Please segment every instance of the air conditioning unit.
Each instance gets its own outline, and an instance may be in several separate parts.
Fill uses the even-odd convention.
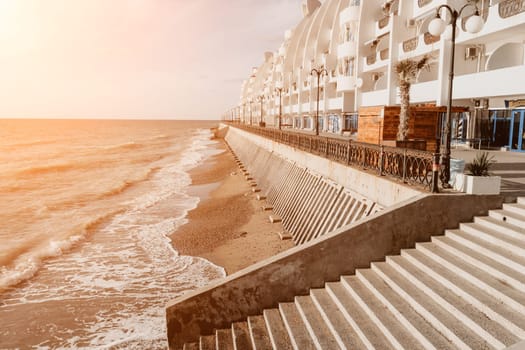
[[[406,27],[408,28],[412,28],[416,27],[417,22],[416,21],[415,19],[407,19],[406,23]]]
[[[468,59],[472,60],[478,57],[479,53],[479,48],[475,46],[470,46],[465,48],[465,59],[468,60]]]
[[[377,73],[373,73],[371,77],[374,82],[379,80],[381,76],[381,74]]]

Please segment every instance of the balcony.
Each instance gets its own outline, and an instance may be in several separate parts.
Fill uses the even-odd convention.
[[[286,54],[286,48],[283,46],[282,45],[279,49],[278,54],[279,56],[284,57]]]
[[[350,6],[341,11],[341,12],[339,16],[339,20],[340,26],[342,26],[348,23],[352,22],[359,21],[360,13],[360,6]]]
[[[525,65],[521,65],[505,68],[497,69],[489,71],[477,73],[456,76],[454,82],[454,99],[464,99],[486,97],[499,97],[517,95],[523,95],[523,85],[522,80],[516,77],[525,77]]]
[[[337,79],[337,92],[345,92],[354,91],[355,89],[356,82],[355,77],[351,76],[338,76]]]
[[[382,90],[365,92],[361,94],[360,95],[361,99],[361,103],[360,105],[364,107],[367,106],[375,106],[384,105],[388,104],[388,92],[387,88]]]
[[[283,73],[283,66],[282,64],[278,64],[277,66],[276,64],[275,71],[278,73]]]
[[[411,89],[410,95],[410,99],[411,103],[417,103],[432,102],[436,101],[436,98],[439,94],[439,88],[437,80],[433,80],[425,82],[412,84]],[[396,99],[396,103],[400,104],[399,91],[397,88],[398,93],[396,94],[397,98]]]
[[[389,60],[389,56],[390,52],[388,48],[382,50],[374,53],[368,56],[363,58],[364,63],[363,64],[363,71],[366,72],[377,70],[387,65]]]
[[[341,97],[335,97],[337,98],[332,98],[328,99],[328,104],[327,109],[330,110],[342,110],[343,106],[343,98]]]
[[[440,41],[440,37],[436,37],[427,32],[427,33],[417,36],[400,43],[399,54],[399,59],[404,59],[410,57],[414,57],[429,53],[440,48],[435,44]]]
[[[485,24],[480,32],[476,34],[472,34],[462,30],[456,41],[459,44],[468,42],[473,39],[479,42],[480,38],[484,36],[505,31],[511,30],[516,33],[522,33],[523,29],[517,27],[522,27],[525,22],[525,6],[522,1],[516,0],[510,0],[508,1],[500,2],[496,5],[489,7],[486,17]],[[511,36],[513,34],[506,34]]]
[[[435,10],[437,7],[448,2],[447,0],[413,0],[413,13],[412,18],[420,17]]]
[[[379,37],[386,34],[386,33],[390,32],[391,28],[391,20],[390,16],[385,16],[376,22],[375,35],[377,37]]]
[[[338,59],[341,59],[347,57],[355,57],[356,53],[356,45],[355,41],[348,41],[338,45],[338,51],[337,49],[338,55]]]

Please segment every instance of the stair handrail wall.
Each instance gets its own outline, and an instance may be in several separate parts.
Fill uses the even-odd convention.
[[[380,145],[371,144],[332,137],[311,135],[306,133],[287,131],[277,129],[239,124],[225,123],[231,126],[310,153],[344,164],[362,168],[376,173],[381,176],[386,176],[400,180],[404,183],[421,187],[430,191],[434,188],[433,179],[433,164],[435,159],[439,159],[435,153],[425,151]]]
[[[387,255],[399,254],[401,249],[413,248],[416,242],[428,241],[431,236],[440,235],[447,229],[458,227],[459,223],[469,221],[475,216],[486,215],[490,209],[501,208],[504,197],[499,195],[431,194],[422,194],[389,208],[374,216],[368,217],[258,263],[198,290],[189,293],[174,300],[168,305],[166,310],[168,341],[170,349],[180,349],[184,343],[197,341],[200,335],[210,335],[217,329],[229,327],[233,322],[244,321],[248,316],[260,314],[265,309],[276,307],[279,302],[290,302],[298,295],[308,295],[310,288],[322,288],[326,282],[336,281],[343,275],[353,274],[357,268],[366,268],[374,261],[383,261]]]

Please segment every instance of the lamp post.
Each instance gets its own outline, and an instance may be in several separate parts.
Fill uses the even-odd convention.
[[[249,102],[250,118],[250,125],[252,125],[252,100],[250,97]]]
[[[455,47],[457,22],[465,8],[472,6],[475,8],[475,14],[466,21],[465,26],[468,32],[473,33],[479,32],[482,28],[484,23],[475,4],[468,2],[458,11],[445,4],[439,6],[436,10],[436,17],[428,24],[428,30],[431,35],[440,36],[446,28],[447,24],[440,16],[440,12],[443,8],[447,10],[451,17],[449,24],[452,25],[451,31],[452,35],[451,40],[450,70],[449,71],[448,94],[447,108],[446,113],[444,134],[445,138],[444,143],[445,148],[442,157],[442,165],[444,165],[441,178],[443,188],[449,188],[450,173],[451,133],[451,117],[453,90]]]
[[[323,74],[329,75],[326,69],[325,68],[321,68],[315,69],[315,68],[311,70],[311,73],[312,77],[315,73],[317,77],[317,106],[316,110],[315,129],[315,134],[319,136],[319,104],[320,84],[320,79]]]
[[[263,95],[259,95],[260,107],[260,119],[259,126],[262,126],[263,118],[263,102],[265,98],[265,96]]]
[[[279,130],[281,130],[282,118],[282,93],[283,89],[282,87],[278,87],[275,89],[278,94],[279,94],[279,113],[278,126]]]

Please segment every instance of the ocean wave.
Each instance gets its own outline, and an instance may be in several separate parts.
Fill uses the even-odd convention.
[[[76,231],[71,233],[67,238],[60,240],[49,240],[43,244],[37,245],[32,241],[28,241],[22,246],[17,249],[20,255],[14,254],[13,260],[0,267],[0,294],[9,288],[13,287],[34,276],[46,259],[59,256],[87,237],[90,232],[98,225],[123,211],[120,209],[95,217],[81,225]]]

